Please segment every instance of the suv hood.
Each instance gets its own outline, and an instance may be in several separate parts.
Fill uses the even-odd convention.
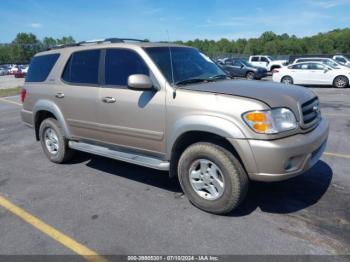
[[[270,82],[260,81],[236,80],[224,80],[226,81],[221,81],[209,83],[194,84],[180,87],[181,89],[222,94],[244,97],[261,101],[263,102],[272,108],[285,107],[291,109],[294,113],[297,119],[300,120],[300,105],[312,99],[317,96],[313,92],[304,87]]]

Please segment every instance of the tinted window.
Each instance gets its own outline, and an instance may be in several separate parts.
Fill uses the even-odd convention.
[[[149,75],[149,70],[145,63],[139,55],[133,51],[125,49],[106,49],[105,70],[105,84],[109,85],[113,85],[126,86],[127,84],[127,80],[130,75],[137,74],[142,74]]]
[[[309,65],[308,63],[308,69],[311,70],[324,70],[325,67],[323,65],[314,63],[310,63]]]
[[[336,61],[343,63],[346,63],[346,60],[344,58],[338,57],[337,56]]]
[[[28,72],[28,74],[25,81],[28,82],[41,82],[45,81],[57,60],[58,60],[59,56],[59,54],[50,54],[52,55],[47,55],[37,56],[32,59]]]
[[[145,48],[146,51],[160,70],[169,83],[177,83],[185,80],[192,79],[210,79],[211,77],[215,77],[219,75],[225,75],[225,73],[208,57],[197,50],[193,48],[183,47],[153,47],[149,48]]]
[[[259,58],[257,57],[252,57],[251,61],[254,62],[258,62],[259,60]]]
[[[293,65],[288,68],[290,69],[301,69],[301,65],[299,64],[295,64],[297,65]]]
[[[233,65],[238,67],[242,66],[241,65],[240,61],[236,61],[238,60],[234,61]]]
[[[269,60],[265,57],[261,57],[261,61],[264,62],[269,62]]]
[[[63,80],[73,83],[90,84],[98,84],[98,72],[99,64],[100,50],[89,50],[85,51],[81,51],[73,53],[68,61],[62,76]]]

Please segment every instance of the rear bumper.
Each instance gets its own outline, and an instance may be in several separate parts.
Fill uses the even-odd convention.
[[[23,122],[27,125],[31,127],[33,127],[34,124],[33,123],[34,119],[33,121],[33,113],[30,111],[22,109],[21,112],[21,117]]]
[[[329,125],[327,120],[322,119],[318,126],[312,131],[305,134],[301,134],[281,139],[269,141],[263,140],[247,140],[243,143],[249,143],[250,153],[247,146],[239,153],[244,164],[247,162],[246,169],[251,180],[269,182],[285,180],[296,176],[305,172],[317,163],[325,149],[329,132]]]

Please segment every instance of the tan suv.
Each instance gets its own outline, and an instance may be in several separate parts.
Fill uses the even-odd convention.
[[[206,56],[193,48],[171,44],[136,41],[115,38],[92,42],[83,42],[69,46],[65,46],[37,54],[32,60],[22,95],[23,107],[21,114],[24,122],[34,128],[36,139],[40,141],[44,151],[50,160],[56,163],[68,161],[76,150],[87,152],[155,169],[169,171],[170,176],[178,176],[182,189],[193,204],[206,211],[219,214],[230,212],[240,204],[245,197],[250,180],[277,181],[288,179],[306,171],[316,163],[325,149],[329,129],[328,122],[321,117],[318,98],[313,92],[303,87],[265,82],[234,80],[228,79],[222,70]]]

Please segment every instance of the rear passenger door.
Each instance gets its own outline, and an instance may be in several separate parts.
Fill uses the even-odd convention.
[[[55,99],[61,110],[69,126],[71,132],[73,136],[81,138],[93,139],[97,137],[96,106],[98,97],[99,81],[99,65],[101,50],[99,49],[95,49],[91,50],[85,50],[72,53],[64,68],[63,73],[61,78],[62,84],[58,86]]]
[[[100,139],[101,141],[132,149],[138,149],[148,153],[161,153],[163,149],[165,114],[165,90],[161,89],[155,78],[143,59],[136,51],[130,49],[114,48],[105,50],[103,81],[103,86],[99,92],[99,97],[97,105],[97,120],[100,126]],[[130,90],[127,86],[127,78],[133,74],[142,74],[149,75],[155,87],[160,89],[144,91]]]

